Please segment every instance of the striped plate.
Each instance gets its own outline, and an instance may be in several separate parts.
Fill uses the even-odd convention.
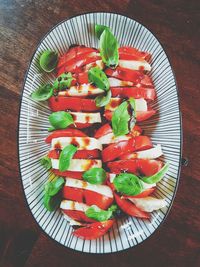
[[[132,19],[121,15],[110,13],[90,13],[74,17],[60,23],[48,32],[37,47],[32,59],[26,75],[22,97],[19,122],[19,159],[22,183],[28,205],[34,218],[46,234],[50,237],[66,247],[74,249],[79,251],[93,253],[107,253],[120,251],[137,245],[145,240],[154,233],[166,217],[172,204],[176,191],[179,178],[180,168],[182,132],[181,125],[181,119],[177,89],[175,78],[168,59],[161,45],[154,35],[142,25]],[[164,179],[159,183],[155,195],[159,198],[165,198],[167,202],[167,207],[152,213],[152,219],[146,221],[130,217],[119,219],[110,232],[98,240],[86,241],[77,238],[72,235],[72,229],[58,210],[51,213],[44,208],[42,200],[43,196],[43,187],[48,177],[47,173],[39,163],[39,159],[46,154],[49,148],[43,139],[47,136],[49,109],[45,103],[37,103],[30,99],[30,95],[40,84],[49,82],[54,79],[53,75],[45,74],[41,74],[38,65],[38,58],[43,50],[49,49],[57,51],[62,54],[66,51],[71,44],[82,44],[87,46],[98,47],[98,41],[94,34],[94,29],[93,25],[97,23],[106,25],[110,27],[117,38],[121,46],[126,45],[135,47],[141,50],[150,52],[152,55],[151,63],[152,67],[150,74],[154,82],[157,92],[157,99],[152,105],[157,111],[156,115],[151,119],[141,124],[146,134],[150,136],[155,144],[162,144],[164,155],[163,160],[170,163],[170,167],[168,172]]]

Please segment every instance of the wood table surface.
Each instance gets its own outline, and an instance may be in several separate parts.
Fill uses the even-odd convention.
[[[127,0],[92,0],[79,0],[75,1],[57,0],[46,1],[38,0],[0,0],[0,67],[1,74],[0,79],[1,83],[0,96],[0,138],[1,142],[0,157],[0,266],[7,267],[47,267],[57,267],[68,266],[72,267],[113,266],[127,267],[156,266],[179,266],[183,267],[200,266],[200,141],[200,81],[200,0],[187,1],[175,0],[170,1],[152,0],[131,1]],[[18,167],[17,144],[17,130],[19,106],[24,76],[31,57],[39,41],[50,28],[59,22],[71,16],[92,11],[109,11],[126,15],[138,21],[146,26],[158,37],[169,57],[177,79],[179,90],[183,124],[183,156],[188,158],[189,162],[188,167],[182,167],[179,186],[173,206],[163,226],[150,238],[136,248],[130,249],[123,252],[106,255],[96,255],[82,254],[60,246],[45,235],[36,224],[26,205],[21,185]]]

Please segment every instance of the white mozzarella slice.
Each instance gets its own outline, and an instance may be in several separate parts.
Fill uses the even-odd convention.
[[[156,145],[156,146],[150,149],[142,151],[139,151],[134,154],[136,154],[136,158],[143,159],[155,159],[161,156],[162,154],[163,156],[163,154],[162,150],[161,145]]]
[[[72,210],[81,211],[85,213],[85,212],[89,207],[89,206],[83,203],[80,203],[75,201],[67,200],[63,200],[60,205],[60,208],[64,210]]]
[[[110,86],[110,87],[114,87],[127,86],[133,86],[134,84],[133,82],[127,81],[123,81],[115,78],[109,77],[111,78],[108,78]]]
[[[59,137],[57,138],[53,138],[51,144],[51,150],[53,150],[57,148],[63,149],[65,147],[70,144],[74,144],[78,146],[78,150],[86,150],[84,149],[90,150],[97,149],[102,150],[102,146],[100,142],[97,139],[89,137]]]
[[[69,168],[66,170],[71,171],[83,172],[88,170],[93,167],[96,167],[101,168],[102,166],[102,162],[101,160],[91,159],[72,159],[70,162]],[[57,159],[51,159],[52,167],[54,169],[59,169],[59,160]]]
[[[159,199],[152,197],[148,196],[150,197],[140,198],[129,198],[130,201],[134,203],[137,207],[144,211],[148,212],[152,212],[153,211],[158,210],[165,207],[167,204],[165,200],[166,199]]]
[[[105,106],[105,110],[108,110],[113,111],[119,106],[122,101],[122,99],[120,98],[111,98],[110,102]],[[141,98],[139,99],[135,99],[135,103],[136,111],[147,111],[148,107],[147,106],[147,101],[145,99]]]
[[[68,220],[66,221],[69,222],[69,225],[74,226],[80,226],[83,224],[79,222],[74,220],[67,215],[63,212],[62,211],[64,219]]]
[[[149,71],[151,70],[151,66],[150,65],[147,61],[143,60],[142,61],[134,60],[119,60],[119,66],[123,68],[135,70],[142,70],[140,69],[144,70]]]
[[[61,91],[57,94],[60,96],[82,96],[95,95],[99,94],[104,93],[104,90],[97,88],[91,84],[81,84],[83,85],[73,86],[68,89],[64,91]]]
[[[97,113],[91,113],[75,112],[71,112],[69,113],[73,116],[75,124],[76,123],[101,123],[101,116],[99,112]]]
[[[131,137],[132,136],[125,135],[123,136],[115,137],[113,133],[109,133],[109,134],[103,136],[98,139],[101,144],[104,145],[113,143],[121,141],[129,140]]]
[[[65,186],[67,186],[77,188],[85,189],[90,190],[97,193],[104,195],[108,197],[113,198],[113,194],[112,191],[109,186],[105,185],[99,185],[91,184],[85,181],[71,178],[66,178]]]

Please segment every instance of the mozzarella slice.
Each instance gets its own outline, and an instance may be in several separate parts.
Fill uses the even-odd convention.
[[[110,87],[114,87],[127,86],[133,86],[134,84],[133,82],[127,81],[123,81],[115,78],[109,77],[111,78],[108,78],[110,86]]]
[[[74,226],[79,226],[83,225],[83,224],[79,222],[74,220],[68,216],[68,215],[63,212],[62,211],[64,219],[68,220],[66,221],[69,222],[69,225]]]
[[[68,89],[64,91],[61,91],[57,94],[60,96],[81,96],[96,95],[104,93],[104,90],[97,88],[91,84],[81,84],[83,85],[73,86]]]
[[[105,65],[102,60],[97,60],[97,61],[87,64],[84,68],[85,70],[89,70],[91,68],[96,66],[100,68],[100,69],[104,69]]]
[[[120,98],[111,98],[110,102],[105,106],[105,110],[108,110],[113,111],[119,106],[122,101],[122,99]],[[136,111],[147,111],[148,107],[147,106],[147,101],[145,99],[141,98],[139,99],[135,99],[135,103]]]
[[[148,184],[143,182],[142,180],[141,182],[144,190],[142,191],[144,191],[151,188],[156,187],[156,183],[152,184]],[[116,174],[114,173],[110,173],[108,174],[110,182],[113,183],[113,181],[116,176]]]
[[[123,68],[135,70],[144,70],[149,71],[151,70],[151,66],[150,65],[147,61],[143,60],[140,61],[136,60],[119,60],[119,66]]]
[[[109,133],[109,134],[103,136],[98,139],[101,144],[104,145],[113,143],[121,141],[129,140],[132,137],[128,135],[127,135],[116,137],[115,137],[113,133]]]
[[[159,199],[152,197],[148,196],[150,197],[140,198],[129,198],[130,201],[134,203],[137,207],[144,211],[148,212],[152,212],[153,211],[158,210],[165,207],[167,204],[165,200],[166,199]]]
[[[68,145],[70,144],[74,144],[77,145],[79,151],[80,150],[86,150],[84,149],[90,150],[97,149],[102,150],[102,144],[97,139],[89,137],[59,137],[57,138],[53,138],[51,144],[51,150],[53,150],[57,148],[62,149]]]
[[[162,150],[161,145],[158,145],[150,149],[142,151],[139,151],[134,154],[136,154],[136,158],[143,159],[155,159],[161,156],[162,154],[163,156],[163,154]]]
[[[75,123],[101,123],[101,116],[99,112],[97,113],[90,113],[74,112],[69,112],[73,117]]]
[[[85,181],[71,178],[66,178],[65,186],[67,186],[77,188],[90,190],[97,193],[104,195],[108,197],[113,198],[113,194],[112,191],[109,186],[105,185],[99,185],[91,184]]]
[[[88,170],[93,167],[96,167],[101,168],[102,166],[102,162],[101,160],[87,159],[72,159],[70,162],[69,168],[66,170],[71,171],[83,172]],[[59,169],[59,159],[51,159],[52,167],[54,169]]]
[[[89,206],[83,203],[80,203],[75,201],[67,200],[63,200],[60,205],[60,208],[64,210],[72,210],[81,211],[85,213],[85,212],[89,207]]]

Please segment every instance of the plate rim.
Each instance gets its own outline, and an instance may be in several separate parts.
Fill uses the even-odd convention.
[[[38,42],[30,59],[28,62],[23,81],[22,87],[20,93],[19,108],[18,112],[17,137],[17,148],[18,162],[19,178],[25,201],[26,206],[28,209],[33,219],[37,226],[44,235],[53,240],[56,245],[64,247],[64,248],[77,253],[83,253],[97,255],[107,255],[115,253],[122,253],[127,250],[139,248],[144,242],[152,237],[156,233],[158,233],[163,225],[170,212],[174,202],[179,184],[180,180],[182,154],[183,142],[182,114],[180,106],[180,95],[174,70],[168,55],[164,49],[163,45],[157,37],[147,26],[140,22],[128,16],[121,13],[101,11],[94,11],[89,12],[85,12],[70,16],[64,19],[56,24],[47,31]],[[180,131],[180,143],[179,164],[178,169],[176,187],[175,185],[173,195],[168,209],[161,222],[158,226],[153,233],[152,233],[146,238],[136,245],[131,247],[126,248],[118,251],[104,252],[96,253],[98,252],[80,251],[70,247],[68,247],[58,241],[49,235],[40,225],[37,221],[33,214],[29,204],[28,203],[24,188],[21,170],[20,161],[20,154],[19,137],[21,112],[22,102],[26,80],[27,80],[28,73],[32,63],[34,57],[39,47],[45,38],[56,28],[63,23],[68,21],[72,19],[83,15],[94,14],[98,14],[98,13],[118,15],[128,19],[131,19],[145,28],[153,35],[160,45],[165,54],[171,68],[175,84],[177,95],[179,115]]]

